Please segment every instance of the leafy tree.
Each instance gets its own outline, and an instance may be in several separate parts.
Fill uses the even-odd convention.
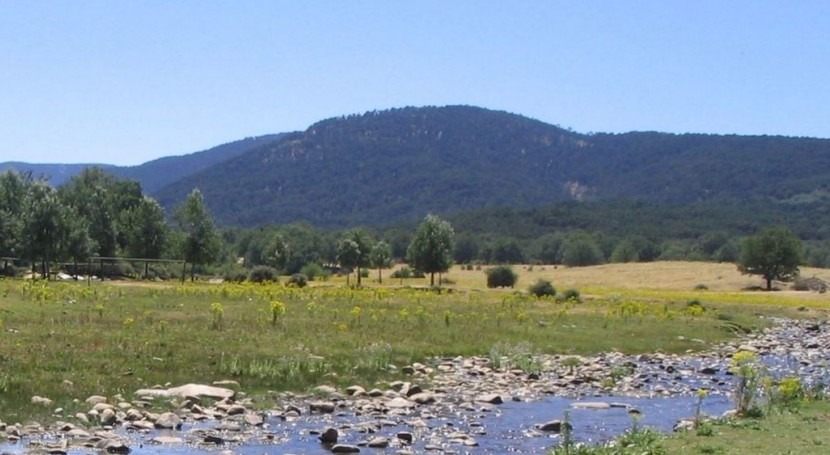
[[[633,241],[627,239],[619,242],[612,252],[610,259],[611,262],[620,263],[635,262],[639,261],[639,252]]]
[[[417,229],[414,237],[407,250],[408,261],[414,268],[430,275],[430,285],[434,287],[434,274],[448,271],[452,264],[452,253],[454,249],[454,232],[452,226],[447,222],[434,215],[428,214]]]
[[[282,234],[276,233],[268,246],[269,256],[275,266],[279,269],[284,271],[289,263],[291,256],[291,250],[287,242]]]
[[[570,267],[585,266],[598,264],[602,262],[602,254],[592,236],[583,232],[576,232],[569,235],[564,242],[562,258],[564,264]]]
[[[73,216],[67,220],[67,228],[68,232],[65,250],[66,255],[73,261],[73,275],[77,281],[78,261],[85,261],[93,254],[97,247],[96,243],[90,236],[87,223],[81,217]],[[86,272],[91,274],[91,271]]]
[[[21,174],[13,170],[8,170],[0,174],[0,257],[15,257],[21,253],[22,239],[22,221],[24,214],[24,204],[33,184],[31,174]]]
[[[521,247],[516,239],[512,238],[499,238],[489,249],[488,262],[496,264],[519,264],[524,262],[524,254]]]
[[[97,254],[104,257],[112,257],[117,255],[119,247],[124,247],[126,240],[126,234],[123,225],[124,221],[122,217],[130,210],[137,206],[143,198],[140,183],[133,181],[122,181],[107,173],[99,167],[88,167],[75,176],[58,190],[62,201],[74,210],[77,215],[87,221],[90,235],[97,243],[98,247]]]
[[[204,202],[202,194],[198,189],[194,189],[176,212],[176,219],[183,236],[181,248],[184,259],[187,263],[191,263],[191,282],[194,278],[194,266],[209,264],[216,260],[221,248],[221,241],[215,228],[213,220]]]
[[[554,234],[546,234],[538,238],[535,243],[536,253],[536,259],[545,264],[558,264],[562,263],[562,254],[565,237],[559,233]]]
[[[802,261],[803,248],[799,239],[793,235],[789,229],[780,227],[776,228],[766,228],[756,235],[744,239],[737,268],[744,274],[759,275],[766,281],[766,290],[772,290],[772,280],[788,281],[798,276],[800,265]]]
[[[23,230],[26,234],[23,238],[23,248],[24,256],[30,260],[33,265],[40,261],[42,275],[48,279],[50,275],[50,268],[52,261],[58,260],[64,252],[63,250],[68,242],[70,211],[61,202],[53,188],[43,181],[37,181],[32,185],[31,190],[24,204]]]
[[[137,205],[125,212],[124,217],[126,243],[128,255],[139,258],[158,259],[164,254],[167,244],[169,228],[166,223],[163,209],[153,198],[143,197]],[[148,277],[148,263],[145,262],[144,278]]]
[[[486,272],[487,278],[487,288],[506,287],[513,287],[518,279],[518,275],[514,272],[510,266],[503,265],[488,269]]]
[[[337,251],[337,259],[339,264],[344,267],[357,270],[357,285],[361,286],[361,269],[370,265],[370,258],[372,251],[372,241],[362,229],[355,229],[347,232],[338,244]]]
[[[371,251],[370,258],[370,265],[378,270],[378,282],[382,284],[382,269],[391,267],[393,263],[391,256],[391,246],[386,242],[382,240],[374,244]]]

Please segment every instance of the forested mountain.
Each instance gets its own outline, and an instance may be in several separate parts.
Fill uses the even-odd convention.
[[[134,166],[116,166],[108,164],[40,164],[13,162],[0,163],[0,172],[11,168],[24,173],[31,172],[33,177],[46,179],[55,187],[61,186],[87,167],[100,167],[108,173],[123,178],[139,181],[146,192],[151,193],[183,178],[206,169],[258,147],[279,141],[281,134],[273,134],[255,137],[251,137],[217,146],[207,150],[183,155],[165,157]]]
[[[830,171],[830,140],[782,137],[686,134],[682,135],[648,132],[617,134],[580,134],[518,115],[465,106],[396,109],[324,120],[299,133],[288,134],[282,140],[256,148],[164,187],[153,194],[168,208],[176,205],[194,188],[200,189],[219,224],[245,226],[288,223],[301,219],[326,228],[362,225],[385,226],[417,220],[429,212],[446,215],[473,209],[500,207],[531,208],[569,200],[636,200],[654,203],[683,204],[698,202],[729,204],[761,201],[795,204],[827,200]]]
[[[108,168],[108,172],[120,177],[140,181],[145,192],[152,193],[170,184],[252,150],[261,146],[278,142],[283,134],[272,134],[255,137],[251,137],[217,146],[207,150],[179,156],[164,157],[135,166]]]

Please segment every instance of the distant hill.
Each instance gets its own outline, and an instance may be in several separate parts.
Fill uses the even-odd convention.
[[[217,146],[204,151],[177,156],[165,157],[150,161],[137,166],[112,168],[108,171],[120,177],[140,181],[145,192],[152,193],[172,183],[221,163],[225,161],[267,144],[278,142],[283,134],[272,134],[255,137],[251,137]]]
[[[116,176],[139,181],[146,192],[151,193],[167,185],[190,175],[201,171],[258,147],[278,141],[284,135],[280,134],[267,135],[247,138],[214,147],[210,149],[183,155],[166,157],[147,162],[136,166],[118,166],[107,164],[37,164],[17,162],[10,162],[0,163],[0,172],[10,169],[14,169],[20,172],[31,172],[34,177],[44,177],[55,187],[60,186],[87,167],[97,166]]]
[[[153,193],[168,209],[178,205],[193,188],[200,188],[217,221],[223,225],[253,226],[305,220],[322,227],[361,225],[385,226],[418,220],[428,212],[448,215],[474,209],[499,207],[530,208],[568,200],[630,200],[676,204],[699,202],[737,203],[762,200],[796,204],[827,199],[830,176],[830,140],[780,137],[688,134],[681,135],[650,132],[618,134],[581,134],[519,115],[466,106],[395,109],[323,120],[300,133],[294,133],[174,182]]]

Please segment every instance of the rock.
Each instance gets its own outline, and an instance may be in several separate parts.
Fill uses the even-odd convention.
[[[571,424],[560,420],[552,420],[547,422],[535,425],[536,428],[541,431],[558,433],[562,431],[563,428],[572,428]]]
[[[502,404],[503,400],[501,396],[497,394],[483,394],[475,398],[475,401],[480,402],[492,404]]]
[[[436,402],[434,394],[427,392],[421,392],[416,394],[409,396],[409,400],[421,405],[424,405]]]
[[[364,388],[358,385],[354,385],[349,387],[346,389],[346,394],[350,396],[362,396],[366,394],[366,392]]]
[[[85,424],[89,424],[89,420],[86,414],[82,413],[76,413],[74,417],[80,421]]]
[[[164,429],[180,429],[182,424],[181,418],[174,413],[170,412],[165,412],[158,416],[158,417],[154,423],[155,428]]]
[[[382,437],[375,437],[367,442],[367,446],[371,448],[385,448],[389,446],[390,442],[388,438]]]
[[[240,388],[240,383],[234,380],[220,380],[218,381],[214,381],[212,384],[213,386],[229,388],[232,387],[236,389]]]
[[[109,408],[103,410],[99,415],[99,421],[102,426],[112,426],[117,422],[117,418],[116,414],[114,410]]]
[[[385,403],[385,407],[392,409],[414,408],[417,404],[405,398],[401,397],[397,397],[390,400]]]
[[[105,403],[107,402],[107,398],[103,396],[97,395],[92,395],[85,400],[85,403],[92,405],[95,405],[101,403]]]
[[[673,427],[673,432],[681,432],[693,430],[696,426],[694,420],[686,419],[682,419],[676,423]]]
[[[359,453],[360,449],[357,446],[344,444],[335,444],[331,449],[331,453]]]
[[[142,397],[144,396],[156,398],[169,398],[178,397],[182,398],[189,397],[206,397],[221,400],[235,397],[235,391],[230,389],[206,385],[196,384],[187,384],[178,387],[166,389],[141,389],[136,391],[135,395]]]
[[[181,444],[185,442],[182,438],[170,436],[156,436],[150,440],[151,443],[158,444]]]
[[[309,404],[309,409],[311,413],[317,412],[320,413],[333,413],[335,409],[335,404],[332,402],[317,401]]]
[[[318,438],[322,444],[336,444],[338,440],[339,434],[336,428],[329,427],[322,432]]]
[[[252,413],[246,413],[243,419],[246,424],[253,426],[261,426],[265,423],[263,417],[258,414]]]
[[[236,415],[240,415],[245,414],[246,410],[247,409],[243,406],[238,404],[234,404],[227,409],[227,415],[231,416]]]
[[[314,388],[314,392],[318,394],[325,395],[331,395],[336,393],[337,391],[335,387],[325,385],[321,385]]]
[[[408,444],[412,444],[412,443],[414,439],[413,434],[410,432],[398,432],[396,435],[397,439],[398,439],[404,443]]]
[[[225,439],[216,435],[206,435],[203,440],[203,442],[208,443],[210,444],[221,445],[225,443]]]
[[[41,397],[36,395],[31,397],[31,403],[35,405],[51,406],[53,404],[53,400],[49,399],[50,398]]]
[[[573,408],[582,409],[593,409],[598,410],[611,408],[610,403],[600,402],[573,402],[569,405]]]

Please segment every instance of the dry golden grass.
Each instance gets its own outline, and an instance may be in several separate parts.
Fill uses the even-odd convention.
[[[540,278],[550,280],[558,289],[575,288],[595,288],[643,290],[692,290],[699,285],[705,285],[709,290],[718,291],[736,292],[752,286],[763,286],[763,280],[756,276],[742,275],[734,264],[724,263],[692,262],[671,261],[664,262],[613,264],[570,268],[562,266],[534,266],[520,265],[512,266],[519,276],[516,289],[524,289]],[[480,270],[464,270],[456,265],[447,275],[460,288],[483,288],[486,284],[485,266]],[[802,276],[814,276],[830,280],[830,269],[802,268]],[[782,289],[789,289],[789,284],[782,283],[778,286]]]

